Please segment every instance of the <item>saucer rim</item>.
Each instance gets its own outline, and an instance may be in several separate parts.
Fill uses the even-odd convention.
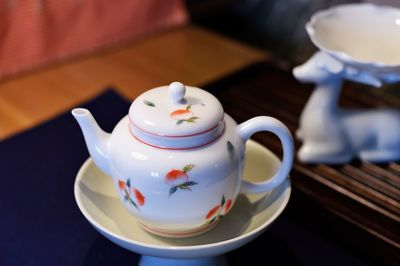
[[[89,156],[81,166],[76,176],[74,184],[74,195],[75,201],[79,209],[84,216],[98,232],[99,230],[101,234],[106,234],[114,238],[114,239],[122,241],[131,245],[135,245],[140,247],[164,251],[197,251],[221,247],[227,245],[231,245],[237,242],[245,241],[247,239],[251,240],[266,229],[280,216],[290,200],[292,189],[290,179],[290,175],[276,188],[271,191],[271,192],[284,186],[284,197],[281,204],[273,214],[264,223],[253,230],[244,234],[241,234],[235,237],[225,240],[213,243],[196,245],[182,246],[174,246],[176,245],[167,246],[145,243],[122,236],[115,233],[104,227],[100,224],[86,211],[79,192],[79,184],[88,168],[92,164],[97,167],[91,157]],[[269,149],[260,143],[252,140],[248,140],[253,144],[260,146],[272,157],[280,162],[282,161]]]

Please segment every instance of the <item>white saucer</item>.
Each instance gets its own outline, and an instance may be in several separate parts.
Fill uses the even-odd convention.
[[[290,198],[291,188],[289,178],[269,194],[249,195],[240,195],[230,213],[220,221],[216,227],[204,234],[190,238],[178,239],[166,238],[153,235],[143,230],[133,216],[128,213],[119,200],[113,187],[111,178],[103,174],[94,164],[92,160],[88,159],[81,168],[77,176],[74,189],[76,202],[86,219],[102,234],[114,243],[131,251],[144,255],[141,259],[140,265],[220,265],[225,263],[222,257],[214,257],[233,250],[251,241],[259,235],[282,213]],[[279,159],[270,151],[259,143],[249,140],[247,144],[245,175],[246,180],[257,181],[264,180],[266,175],[271,177],[280,164]]]

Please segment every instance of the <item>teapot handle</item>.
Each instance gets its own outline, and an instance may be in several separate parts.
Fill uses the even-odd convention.
[[[236,127],[236,131],[244,143],[256,132],[267,131],[276,135],[280,140],[283,147],[283,159],[280,167],[274,176],[263,182],[254,183],[244,180],[242,180],[240,193],[258,193],[270,191],[275,188],[285,180],[291,170],[294,154],[294,144],[292,136],[287,127],[281,122],[273,117],[263,116],[259,116],[248,120]]]

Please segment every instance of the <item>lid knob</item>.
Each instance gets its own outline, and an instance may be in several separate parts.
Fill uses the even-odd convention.
[[[186,89],[186,88],[182,83],[178,82],[174,82],[169,85],[169,95],[172,102],[173,103],[175,104],[182,103],[185,95]]]

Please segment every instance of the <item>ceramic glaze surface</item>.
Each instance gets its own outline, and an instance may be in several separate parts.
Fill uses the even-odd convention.
[[[380,88],[385,83],[395,83],[400,81],[400,54],[398,49],[400,41],[400,10],[392,7],[378,6],[370,4],[349,4],[336,6],[324,11],[317,12],[305,27],[312,41],[321,51],[316,52],[307,62],[293,69],[293,74],[300,82],[316,84],[315,89],[305,106],[300,118],[299,127],[295,135],[304,142],[297,155],[301,161],[311,163],[347,163],[354,157],[373,162],[384,162],[400,159],[400,138],[398,133],[400,129],[400,111],[392,109],[368,110],[358,110],[339,108],[338,101],[343,81],[348,80]]]
[[[269,193],[246,195],[240,195],[231,211],[213,230],[198,236],[182,239],[158,237],[143,231],[135,217],[129,214],[120,203],[118,195],[113,186],[112,180],[96,167],[92,160],[88,159],[81,168],[76,178],[74,190],[76,201],[82,213],[99,232],[116,244],[131,251],[149,256],[156,256],[149,258],[142,258],[140,265],[168,265],[173,260],[173,265],[209,265],[210,260],[214,260],[213,257],[233,250],[249,242],[259,235],[271,225],[283,211],[290,198],[291,189],[289,178]],[[263,175],[272,176],[280,167],[279,159],[270,151],[260,144],[250,140],[246,145],[246,160],[244,172],[244,178],[255,183],[264,180]],[[142,260],[152,259],[148,264]],[[208,259],[206,263],[199,258]],[[196,259],[195,264],[192,259]]]
[[[241,174],[243,169],[244,151],[244,144],[234,130],[236,123],[226,114],[225,119],[226,129],[219,139],[204,147],[196,149],[180,150],[164,150],[145,145],[131,135],[129,131],[129,118],[125,116],[115,128],[110,140],[110,144],[113,148],[110,153],[111,162],[111,176],[115,177],[114,182],[115,188],[119,193],[120,198],[128,209],[149,225],[159,227],[156,221],[162,221],[164,227],[169,224],[173,227],[178,226],[183,229],[201,226],[210,222],[216,215],[207,216],[211,209],[221,204],[222,196],[226,197],[225,202],[234,200],[239,192]],[[119,188],[119,181],[126,182],[130,180],[131,190],[136,189],[142,193],[146,202],[141,206],[135,206],[125,199],[126,192]],[[230,208],[228,208],[222,212],[226,214]],[[233,147],[228,149],[228,142]],[[131,139],[127,144],[126,139]]]
[[[378,77],[362,71],[358,71],[352,67],[347,66],[341,62],[322,52],[318,52],[306,62],[293,70],[294,75],[300,82],[317,84],[314,91],[305,106],[300,117],[299,128],[295,134],[303,143],[297,155],[302,162],[315,163],[345,163],[356,157],[364,160],[376,162],[383,162],[400,159],[400,115],[399,111],[391,109],[369,110],[357,110],[338,108],[338,101],[343,80],[347,79],[374,86],[378,86],[382,84]]]
[[[291,168],[293,157],[293,141],[289,130],[279,121],[271,117],[261,116],[253,118],[239,125],[228,115],[223,113],[222,107],[214,96],[198,88],[186,87],[177,81],[166,87],[162,87],[151,90],[138,97],[131,106],[129,113],[116,126],[111,134],[102,131],[88,110],[76,107],[72,112],[82,129],[89,152],[95,163],[103,172],[112,177],[115,190],[127,210],[136,217],[144,229],[157,235],[180,238],[200,234],[214,227],[219,220],[227,214],[235,203],[238,193],[258,193],[270,191],[281,184],[287,176]],[[281,141],[284,151],[282,165],[276,173],[267,180],[256,183],[241,180],[245,155],[245,144],[252,134],[261,131],[273,132]],[[154,130],[150,127],[145,127],[153,123],[157,125]]]
[[[340,5],[327,10],[321,11],[316,13],[306,27],[308,33],[314,44],[323,51],[342,61],[355,66],[370,70],[389,71],[400,70],[400,55],[399,51],[400,35],[400,10],[393,7],[377,6],[370,4],[348,4],[346,5]]]
[[[152,134],[164,136],[186,136],[201,133],[217,126],[223,118],[223,108],[217,99],[209,93],[203,90],[189,86],[185,86],[177,81],[168,86],[164,86],[152,89],[136,98],[132,104],[129,111],[129,116],[133,124],[144,131]]]

